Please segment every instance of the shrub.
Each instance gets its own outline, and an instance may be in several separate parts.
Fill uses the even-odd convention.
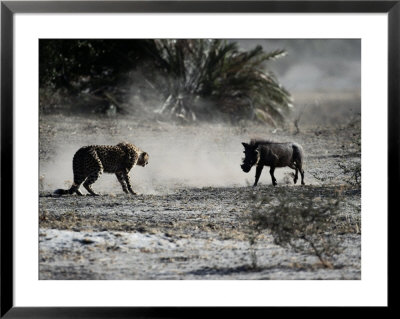
[[[256,241],[252,238],[264,230],[268,230],[273,237],[276,244],[285,247],[289,247],[295,251],[316,256],[325,267],[332,268],[332,257],[341,253],[340,243],[340,239],[337,233],[338,226],[343,220],[339,214],[340,210],[341,198],[333,198],[329,199],[317,197],[306,197],[294,200],[290,200],[283,194],[270,197],[255,198],[256,203],[250,207],[249,224],[250,228],[249,230],[253,235],[249,237],[251,246]],[[254,264],[255,257],[251,256]]]
[[[342,171],[346,176],[345,181],[352,186],[361,187],[361,160],[353,161],[343,160],[337,164]],[[353,133],[352,138],[350,143],[354,150],[352,154],[360,158],[361,156],[361,131],[359,130],[355,133]]]
[[[86,39],[76,40],[69,39],[61,40],[45,39],[39,41],[39,75],[41,109],[60,104],[59,99],[51,99],[52,93],[44,89],[56,92],[67,92],[76,99],[72,104],[85,100],[78,108],[88,109],[88,105],[97,105],[102,112],[106,112],[111,104],[115,107],[117,112],[125,113],[127,106],[138,107],[128,102],[131,95],[142,95],[142,99],[146,101],[147,92],[151,92],[151,96],[161,96],[158,112],[166,117],[178,118],[184,121],[194,121],[200,118],[209,119],[219,115],[232,120],[243,119],[255,119],[275,126],[282,122],[291,108],[291,95],[280,84],[274,74],[267,69],[266,62],[286,55],[284,49],[265,52],[261,46],[248,50],[240,49],[237,42],[228,40],[188,39],[112,40]],[[64,99],[61,104],[68,104],[68,100]]]

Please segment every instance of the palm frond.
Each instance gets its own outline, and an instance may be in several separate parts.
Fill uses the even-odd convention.
[[[284,119],[286,113],[290,110],[292,101],[288,91],[280,85],[275,75],[267,70],[266,63],[270,61],[282,57],[287,53],[283,50],[276,50],[266,53],[261,46],[257,46],[251,50],[247,51],[240,50],[237,43],[224,40],[202,40],[155,40],[155,46],[158,51],[155,55],[160,64],[166,72],[166,78],[170,77],[168,84],[168,99],[175,95],[175,99],[184,97],[187,109],[195,110],[194,101],[196,96],[212,101],[215,108],[224,113],[236,113],[242,109],[243,116],[254,117],[254,109],[258,109],[268,115],[264,117],[273,118],[280,122]],[[249,97],[255,106],[249,108]]]

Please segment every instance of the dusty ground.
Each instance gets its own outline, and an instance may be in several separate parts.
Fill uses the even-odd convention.
[[[100,118],[92,116],[41,115],[40,121],[39,263],[41,279],[361,279],[361,235],[360,190],[345,183],[347,177],[337,163],[355,163],[361,160],[353,139],[359,132],[359,125],[351,124],[352,119],[347,117],[334,125],[305,125],[297,135],[294,130],[276,131],[261,125],[246,126],[242,124],[231,126],[212,124],[188,126],[128,118]],[[250,245],[249,216],[255,195],[283,195],[293,201],[309,198],[335,198],[341,194],[340,214],[347,225],[333,235],[339,238],[343,252],[333,257],[331,268],[324,267],[316,256],[308,255],[275,245],[273,235],[266,230],[262,232],[254,245]],[[104,175],[92,187],[103,195],[98,197],[53,196],[52,191],[57,188],[70,186],[72,178],[72,155],[81,146],[91,144],[114,144],[124,140],[132,142],[150,154],[149,165],[145,168],[137,167],[130,173],[137,196],[125,195],[114,176]],[[241,171],[242,143],[255,136],[269,137],[279,141],[295,141],[303,145],[306,155],[305,164],[306,186],[292,185],[289,168],[277,169],[278,186],[273,188],[267,168],[262,174],[259,185],[255,188],[251,187],[254,180],[254,167],[248,175]]]

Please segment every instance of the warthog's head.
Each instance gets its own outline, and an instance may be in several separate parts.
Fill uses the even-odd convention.
[[[148,153],[144,152],[142,152],[139,157],[137,164],[143,167],[145,167],[148,163],[149,157]]]
[[[258,163],[259,157],[259,152],[257,149],[257,145],[249,144],[243,142],[242,144],[244,147],[244,152],[245,156],[243,160],[243,162],[241,166],[242,170],[246,173],[248,173],[252,167],[253,166]]]

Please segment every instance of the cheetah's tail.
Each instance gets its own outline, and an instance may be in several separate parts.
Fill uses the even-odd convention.
[[[57,189],[52,193],[56,195],[61,195],[70,194],[70,190],[62,189]]]

